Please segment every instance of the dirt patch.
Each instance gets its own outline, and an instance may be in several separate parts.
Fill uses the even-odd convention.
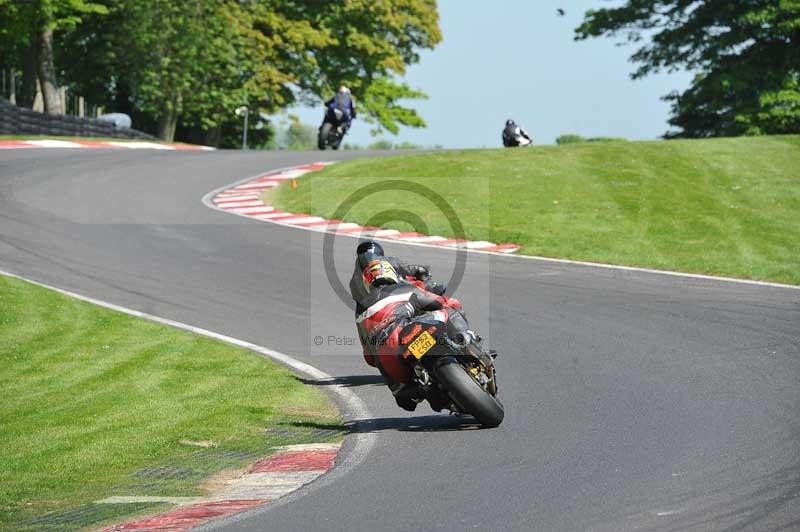
[[[217,473],[208,478],[201,483],[200,487],[205,493],[212,494],[220,491],[225,488],[228,482],[245,474],[252,466],[252,463],[244,467],[224,470]]]

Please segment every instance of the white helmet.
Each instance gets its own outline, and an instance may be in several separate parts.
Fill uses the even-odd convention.
[[[339,88],[338,92],[344,94],[350,94],[350,92],[351,92],[349,88],[343,85]]]

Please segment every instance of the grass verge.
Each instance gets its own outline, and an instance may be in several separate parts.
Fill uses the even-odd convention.
[[[287,370],[248,351],[91,305],[16,279],[0,276],[0,479],[0,529],[90,528],[128,514],[159,509],[157,505],[97,505],[92,502],[113,495],[203,496],[203,483],[220,472],[238,468],[266,454],[273,446],[339,439],[343,430],[335,408],[318,389],[303,384]]]
[[[297,190],[285,186],[271,193],[270,202],[287,211],[331,217],[347,196],[365,185],[389,178],[425,185],[440,193],[457,212],[469,239],[520,243],[525,254],[800,284],[800,135],[728,139],[584,144],[512,150],[475,150],[442,152],[340,163],[298,180]],[[413,194],[392,192],[373,196],[356,204],[344,220],[364,224],[377,221],[387,228],[418,230],[421,223],[428,234],[454,236],[450,224],[437,208]],[[411,210],[416,216],[403,215],[400,210]]]

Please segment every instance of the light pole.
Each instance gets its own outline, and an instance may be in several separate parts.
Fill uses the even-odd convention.
[[[247,134],[248,124],[249,108],[245,105],[239,107],[235,110],[236,116],[242,116],[244,120],[244,124],[242,146],[242,150],[247,150]]]

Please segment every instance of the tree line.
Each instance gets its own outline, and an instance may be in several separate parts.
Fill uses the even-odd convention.
[[[667,133],[667,137],[702,137],[800,133],[800,0],[628,0],[620,6],[587,11],[583,24],[575,31],[578,40],[602,36],[623,37],[624,41],[639,46],[630,59],[639,66],[632,76],[637,79],[662,70],[672,71],[683,67],[697,73],[691,85],[685,92],[674,92],[664,97],[672,104],[669,123],[676,128]]]
[[[216,145],[236,144],[243,124],[233,113],[238,106],[247,105],[253,113],[271,114],[298,102],[310,102],[329,96],[340,83],[351,87],[362,115],[378,131],[398,132],[399,126],[424,127],[424,120],[401,100],[424,98],[424,93],[394,79],[419,60],[420,51],[433,48],[441,39],[436,0],[358,0],[336,1],[308,0],[0,0],[0,64],[18,76],[18,103],[31,108],[39,84],[46,113],[64,113],[59,87],[65,86],[94,104],[131,115],[137,128],[152,132],[165,140],[179,139]]]
[[[434,48],[441,39],[436,0],[0,0],[0,66],[21,82],[14,84],[20,105],[31,107],[39,86],[47,113],[64,112],[59,87],[65,86],[94,104],[132,115],[135,126],[170,141],[174,138],[216,145],[237,146],[243,123],[232,114],[236,106],[247,105],[253,112],[273,113],[299,102],[308,103],[329,96],[340,82],[351,87],[364,117],[378,131],[398,132],[398,126],[424,127],[424,120],[404,102],[426,95],[394,79],[417,61],[422,50]],[[697,73],[689,89],[664,96],[672,104],[669,137],[697,137],[800,133],[800,0],[624,0],[614,7],[589,10],[575,35],[578,40],[604,36],[617,37],[638,47],[630,58],[638,66],[631,76],[638,78],[663,70],[688,69]],[[269,125],[254,133],[254,141],[265,145],[273,131]]]

